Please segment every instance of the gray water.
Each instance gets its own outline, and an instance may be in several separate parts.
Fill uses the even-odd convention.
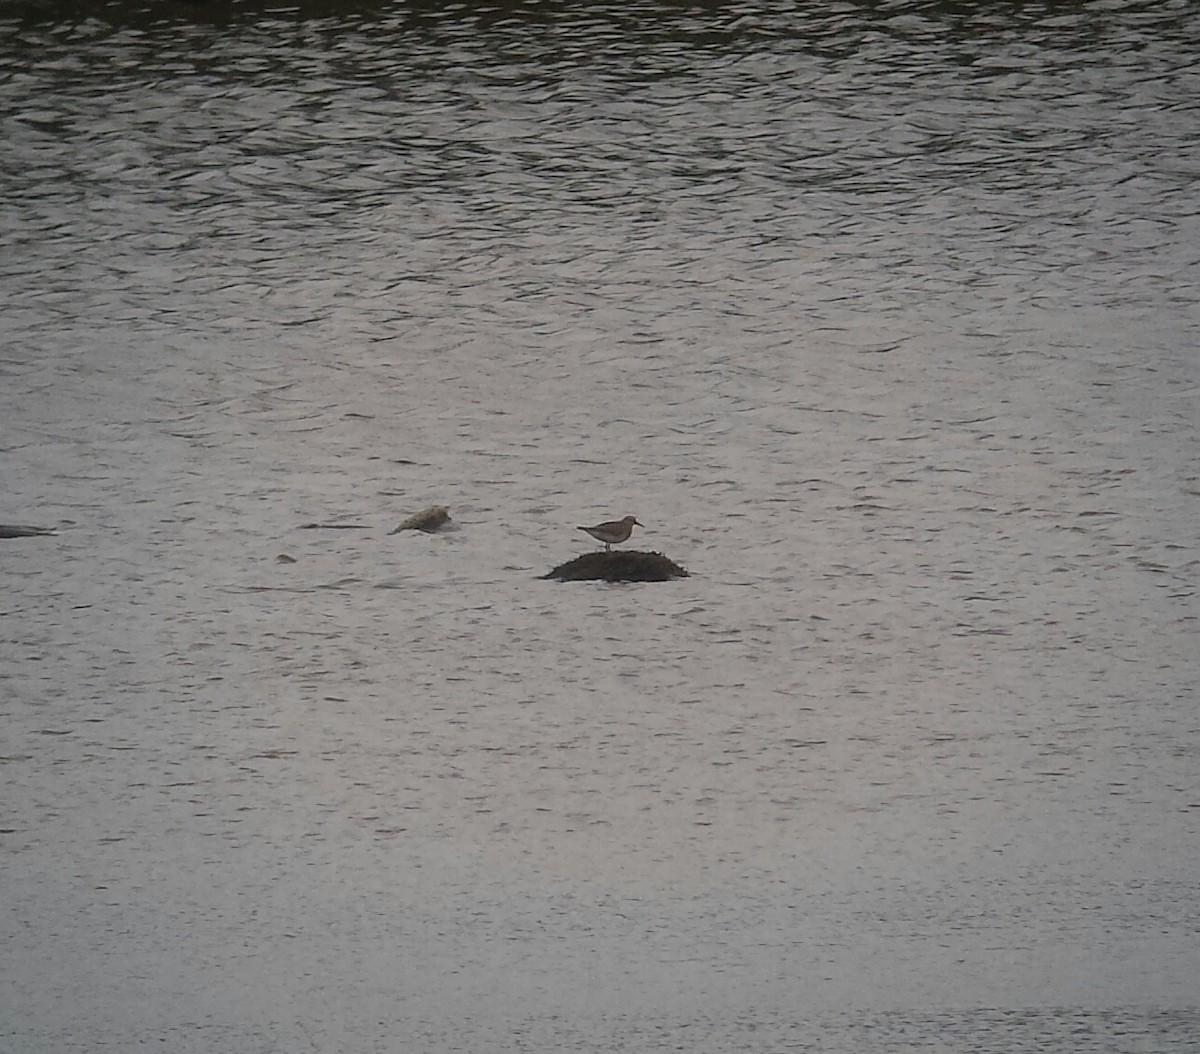
[[[0,521],[57,527],[56,536],[0,540],[0,1051],[490,1051],[1193,1052],[1200,1043],[1200,789],[1196,782],[1200,336],[1200,14],[1193,3],[604,5],[1,5]],[[594,543],[574,527],[629,513],[646,524],[626,546],[662,551],[692,571],[674,583],[615,586],[538,580]],[[449,506],[455,529],[435,536],[388,531],[432,502]]]

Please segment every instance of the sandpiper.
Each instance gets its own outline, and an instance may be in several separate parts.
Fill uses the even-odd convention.
[[[605,551],[611,551],[611,545],[626,541],[630,536],[634,525],[643,526],[633,515],[627,515],[622,520],[605,522],[591,527],[581,526],[577,528],[584,531],[605,545]]]

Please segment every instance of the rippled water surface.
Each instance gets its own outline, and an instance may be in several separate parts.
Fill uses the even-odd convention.
[[[1200,14],[1192,3],[862,3],[189,6],[0,3],[0,521],[56,527],[56,535],[0,540],[0,1051],[469,1051],[1190,1052],[1200,1031],[1198,684],[1200,219]],[[693,573],[667,585],[552,584],[537,576],[594,544],[574,526],[629,513],[646,525],[628,545],[665,552]],[[388,531],[432,502],[449,506],[455,529],[435,536]]]

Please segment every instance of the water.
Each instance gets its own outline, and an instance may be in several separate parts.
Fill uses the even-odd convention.
[[[0,522],[56,525],[58,536],[2,541],[0,1051],[102,1051],[150,1041],[171,1050],[1188,1051],[1200,1032],[1197,815],[1197,469],[1200,21],[1192,4],[575,5],[21,6],[0,7],[3,102]],[[629,513],[647,525],[629,544],[665,552],[693,574],[669,585],[554,584],[536,577],[593,544],[573,527]],[[449,505],[457,530],[437,536],[387,534],[403,517],[434,502]]]

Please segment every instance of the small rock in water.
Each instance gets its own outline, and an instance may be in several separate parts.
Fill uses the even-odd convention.
[[[429,533],[435,532],[451,520],[448,511],[445,507],[435,505],[411,516],[405,520],[389,534],[395,534],[408,530],[419,530]]]
[[[0,524],[0,538],[14,538],[52,535],[56,534],[55,529],[29,525],[16,525]]]
[[[626,551],[601,551],[586,554],[560,565],[542,577],[562,581],[601,580],[611,582],[667,581],[679,577],[688,577],[688,571],[659,552]]]

